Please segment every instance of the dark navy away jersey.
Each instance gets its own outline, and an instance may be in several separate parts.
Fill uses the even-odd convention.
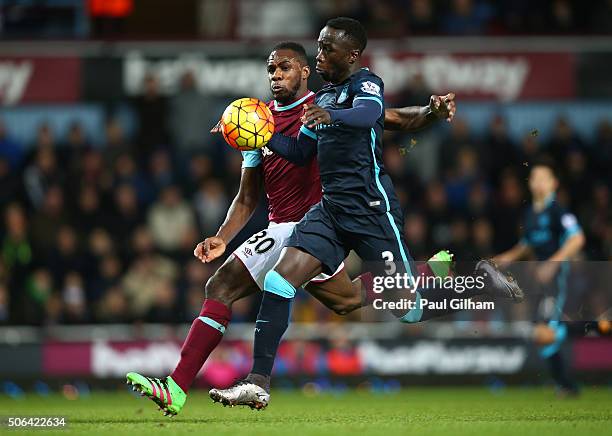
[[[523,224],[523,230],[524,234],[521,242],[531,247],[535,254],[538,260],[545,260],[552,256],[564,243],[569,237],[581,231],[580,227],[575,216],[566,210],[558,204],[554,196],[548,200],[544,209],[538,213],[530,206],[525,214]]]
[[[365,215],[383,213],[400,207],[391,180],[382,163],[382,137],[384,126],[384,84],[380,78],[365,68],[356,72],[339,85],[328,84],[316,94],[315,103],[325,109],[339,110],[352,108],[354,100],[365,99],[376,101],[381,107],[381,114],[373,128],[359,128],[345,125],[341,122],[336,122],[330,125],[319,125],[314,132],[304,127],[300,131],[318,140],[318,160],[323,193],[323,200],[337,210],[345,213]]]

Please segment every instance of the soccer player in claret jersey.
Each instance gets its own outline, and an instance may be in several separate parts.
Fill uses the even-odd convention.
[[[267,406],[269,399],[269,380],[276,352],[282,336],[288,325],[291,302],[300,286],[322,273],[333,274],[351,249],[367,262],[396,262],[396,268],[413,276],[417,275],[402,234],[403,216],[391,180],[382,163],[382,134],[385,121],[384,84],[380,78],[359,64],[367,42],[366,29],[355,19],[341,17],[330,20],[319,34],[316,70],[328,84],[315,95],[315,104],[305,104],[304,123],[297,138],[275,134],[266,146],[291,161],[300,163],[317,154],[324,196],[294,228],[278,263],[264,278],[264,292],[255,330],[254,362],[251,374],[227,390],[211,390],[211,397],[226,404],[245,404],[259,409]],[[515,300],[522,300],[522,292],[515,282],[497,269],[490,261],[479,261],[470,273],[480,277],[486,288],[462,292],[461,299],[484,293]],[[417,305],[402,316],[404,322],[418,322],[444,313],[419,307],[418,300],[439,301],[460,296],[449,289],[447,294],[439,289],[420,289],[413,294]]]
[[[204,262],[209,262],[223,255],[227,244],[248,221],[257,206],[263,186],[268,197],[270,226],[252,236],[237,249],[206,284],[206,297],[199,317],[195,319],[183,346],[179,363],[170,376],[161,378],[148,377],[137,373],[128,373],[127,380],[134,388],[154,401],[166,415],[178,414],[185,403],[190,386],[209,355],[220,341],[231,317],[231,306],[237,300],[263,289],[265,274],[274,266],[295,225],[311,207],[321,199],[321,187],[317,161],[313,156],[306,158],[297,165],[286,160],[266,147],[260,150],[243,152],[243,166],[239,190],[228,212],[226,219],[215,236],[207,238],[196,247],[193,254]],[[307,81],[310,73],[304,48],[299,44],[288,42],[277,45],[271,53],[267,62],[270,86],[274,99],[268,104],[274,115],[276,131],[295,138],[302,124],[300,118],[303,114],[303,104],[313,104],[315,94],[307,89]],[[321,274],[310,281],[304,288],[336,313],[345,314],[372,301],[360,277],[351,282],[341,263],[327,275]],[[423,128],[440,119],[452,120],[455,110],[454,96],[450,94],[443,97],[432,96],[429,105],[424,107],[411,107],[387,110],[387,127],[411,131]],[[442,252],[435,257],[437,264],[450,261],[449,254]]]

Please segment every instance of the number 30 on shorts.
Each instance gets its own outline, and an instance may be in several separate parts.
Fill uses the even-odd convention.
[[[256,234],[245,242],[250,245],[254,245],[253,250],[258,254],[262,254],[270,250],[273,246],[275,242],[273,238],[270,237],[266,238],[267,234],[266,229]]]

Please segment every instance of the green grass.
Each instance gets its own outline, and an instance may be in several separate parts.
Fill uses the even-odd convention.
[[[555,398],[552,389],[505,389],[496,393],[476,388],[408,388],[399,393],[383,395],[351,391],[341,395],[327,394],[307,397],[299,392],[273,392],[271,404],[268,409],[260,412],[244,408],[226,408],[211,402],[203,390],[191,394],[183,413],[172,419],[162,416],[153,403],[145,398],[135,397],[126,391],[111,393],[94,393],[87,398],[68,400],[60,396],[42,398],[30,394],[19,401],[0,396],[0,415],[65,415],[69,421],[68,428],[55,433],[68,434],[194,434],[243,436],[255,434],[296,436],[322,434],[337,436],[391,435],[404,434],[453,436],[459,434],[502,435],[612,435],[612,390],[608,388],[593,388],[585,390],[580,398],[561,400]],[[37,435],[42,430],[33,430]],[[3,427],[0,433],[7,433]],[[54,433],[46,430],[44,434]]]

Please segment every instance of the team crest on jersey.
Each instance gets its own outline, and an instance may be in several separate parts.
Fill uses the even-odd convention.
[[[380,97],[381,96],[380,91],[380,86],[374,83],[369,81],[366,81],[362,83],[361,87],[361,91],[370,94]]]
[[[337,103],[340,104],[346,101],[348,97],[348,85],[345,85],[341,91],[341,92],[338,98],[337,99]]]

